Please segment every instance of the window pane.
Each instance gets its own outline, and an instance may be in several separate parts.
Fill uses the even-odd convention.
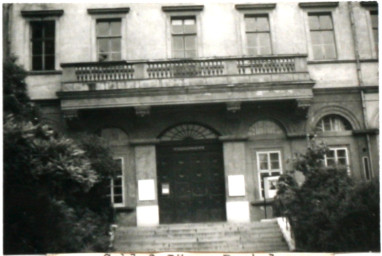
[[[42,55],[42,41],[38,40],[39,41],[33,41],[32,44],[32,54],[35,55]]]
[[[37,56],[33,56],[32,59],[32,69],[35,70],[42,70],[42,56],[38,55]]]
[[[336,52],[334,46],[335,45],[326,45],[324,46],[325,52],[325,59],[332,59],[336,58]]]
[[[55,63],[54,59],[55,61],[54,55],[48,55],[46,56],[45,57],[45,70],[54,70],[55,68],[55,64],[54,61]]]
[[[346,157],[346,150],[342,149],[338,150],[337,151],[337,156],[340,157]]]
[[[371,13],[373,14],[370,15],[371,19],[371,23],[373,28],[378,28],[378,14]]]
[[[122,203],[123,202],[122,197],[122,195],[118,195],[117,197],[115,194],[114,199],[114,203]]]
[[[45,43],[45,52],[43,53],[48,54],[54,55],[55,51],[55,44],[53,40],[46,40]]]
[[[314,59],[324,59],[323,51],[321,45],[313,45],[313,51]]]
[[[266,17],[257,17],[256,20],[256,25],[257,31],[269,31],[270,29],[269,30],[269,25],[268,18]]]
[[[338,164],[341,165],[347,165],[347,163],[346,158],[338,158]]]
[[[335,160],[331,158],[327,158],[327,166],[330,167],[335,166]]]
[[[114,187],[114,195],[121,195],[122,193],[122,188],[120,187]]]
[[[314,31],[310,33],[312,34],[311,35],[312,45],[320,45],[322,44],[321,37],[321,32],[319,31]]]
[[[259,44],[261,48],[260,54],[270,54],[271,52],[270,40],[270,36],[269,33],[260,33],[259,35],[258,33]]]
[[[256,47],[257,45],[257,34],[255,33],[249,33],[251,34],[247,34],[247,39],[248,47]]]
[[[110,56],[111,60],[115,61],[120,60],[121,60],[121,53],[114,53],[110,54],[111,58]]]
[[[105,53],[109,52],[109,39],[98,39],[98,52],[101,53]]]
[[[38,21],[33,21],[35,22],[31,22],[32,36],[33,39],[37,39],[42,38],[43,27],[43,23]]]
[[[97,22],[96,30],[97,36],[106,36],[108,35],[109,23],[107,22]]]
[[[247,32],[251,32],[256,31],[256,25],[255,18],[253,17],[245,17],[245,24],[246,30]]]
[[[320,15],[319,17],[320,25],[320,29],[331,29],[333,28],[332,24],[331,17],[330,15]]]
[[[196,56],[196,51],[194,50],[189,50],[185,51],[185,57],[188,58],[195,58]]]
[[[270,153],[270,160],[273,161],[278,161],[279,159],[279,153]]]
[[[196,37],[194,36],[186,36],[185,39],[185,49],[188,50],[195,50],[196,48]]]
[[[317,16],[315,15],[309,15],[309,26],[311,30],[314,30],[319,29],[319,21]]]
[[[173,44],[172,46],[175,51],[179,50],[183,50],[184,48],[183,41],[183,37],[179,36],[175,37],[173,37]]]
[[[115,39],[111,39],[111,51],[116,52],[120,52],[121,50],[121,40],[118,38],[113,38]]]
[[[111,35],[113,36],[117,36],[121,35],[121,22],[119,21],[114,21],[110,23]]]
[[[193,19],[187,19],[185,20],[184,21],[184,33],[196,33],[196,29],[195,20]]]
[[[335,155],[334,150],[329,150],[326,155],[327,155],[327,158],[334,158]]]
[[[114,186],[122,186],[122,179],[120,178],[116,178],[113,180]]]
[[[280,169],[280,165],[278,161],[271,161],[271,169],[275,170],[276,169]]]
[[[52,38],[54,38],[55,34],[55,21],[46,21],[44,22],[45,26],[45,37]]]
[[[175,58],[183,58],[184,56],[184,51],[174,50],[173,51],[172,57],[173,56]]]
[[[172,20],[172,33],[177,34],[182,34],[183,32],[183,27],[182,20]]]

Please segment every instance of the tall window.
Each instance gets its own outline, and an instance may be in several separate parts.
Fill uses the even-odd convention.
[[[39,21],[31,21],[30,24],[31,28],[32,60],[32,70],[40,71],[41,70],[55,70],[55,20],[41,20]]]
[[[325,155],[325,165],[328,167],[342,166],[347,168],[348,174],[350,174],[349,164],[348,153],[347,148],[344,147],[332,148],[333,147],[329,148],[329,152]]]
[[[378,51],[378,46],[379,48],[378,39],[378,11],[371,11],[370,13],[372,29],[374,42],[374,46],[377,53]]]
[[[171,19],[171,24],[172,46],[172,57],[177,58],[191,58],[196,57],[197,53],[197,41],[196,22],[195,17],[177,17]]]
[[[121,206],[124,204],[123,195],[123,158],[118,158],[114,159],[118,165],[119,168],[118,171],[113,179],[111,179],[111,189],[110,193],[111,201],[112,202],[114,206]]]
[[[320,131],[324,132],[329,131],[341,131],[350,130],[352,129],[350,124],[347,120],[342,117],[338,115],[328,115],[324,117],[318,122],[318,123],[316,127],[316,131]]]
[[[264,198],[265,194],[264,193],[264,178],[267,177],[271,177],[278,176],[282,173],[281,160],[281,156],[280,151],[268,151],[264,152],[257,152],[257,161],[259,174],[260,182],[260,193],[262,198]]]
[[[98,61],[115,61],[121,59],[121,19],[113,19],[111,20],[97,20],[96,26],[97,46]]]
[[[259,55],[270,54],[272,53],[270,33],[270,29],[269,20],[267,15],[263,15],[259,16],[245,16],[245,24],[247,43],[247,50],[248,54],[253,55]]]
[[[335,59],[337,55],[336,50],[333,25],[332,18],[330,14],[326,13],[323,14],[311,13],[309,15],[309,23],[311,39],[312,46],[314,59],[320,60],[325,59]]]

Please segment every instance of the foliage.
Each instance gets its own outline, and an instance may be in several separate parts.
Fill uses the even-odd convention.
[[[56,133],[49,127],[40,123],[31,117],[33,112],[25,92],[24,73],[20,68],[8,63],[4,65],[4,70],[10,72],[4,76],[4,100],[7,105],[3,123],[4,173],[4,253],[9,254],[17,254],[95,251],[107,251],[109,240],[108,236],[109,226],[112,220],[112,208],[108,196],[108,185],[113,174],[117,169],[108,149],[103,146],[103,142],[98,137],[83,134],[75,140]]]
[[[25,70],[19,66],[15,64],[16,58],[12,57],[8,57],[3,62],[3,110],[6,115],[12,113],[16,117],[20,117],[29,119],[33,118],[37,114],[34,107],[29,98],[27,94],[25,79],[27,74]]]
[[[280,177],[278,188],[278,193],[275,199],[275,213],[289,218],[295,237],[297,250],[315,252],[342,252],[379,250],[379,191],[378,182],[362,184],[357,184],[348,176],[346,168],[337,167],[327,168],[323,165],[324,156],[327,151],[326,146],[322,144],[318,145],[313,143],[306,153],[297,156],[294,163],[295,170],[301,171],[304,175],[305,179],[300,187],[297,182],[294,175],[294,171],[288,172]]]

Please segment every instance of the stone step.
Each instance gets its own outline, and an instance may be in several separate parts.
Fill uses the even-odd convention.
[[[134,252],[167,252],[171,251],[176,252],[184,251],[195,252],[225,252],[282,251],[289,251],[276,221],[268,221],[266,222],[259,222],[238,224],[226,223],[206,223],[186,224],[162,225],[155,227],[123,227],[117,228],[115,236],[114,247],[117,251]]]

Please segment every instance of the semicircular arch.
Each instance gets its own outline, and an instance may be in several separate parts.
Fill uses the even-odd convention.
[[[317,125],[320,120],[326,116],[331,115],[337,115],[345,119],[349,123],[353,130],[361,129],[361,127],[360,123],[355,115],[349,110],[340,106],[333,105],[331,106],[326,106],[316,111],[316,112],[311,119],[309,127],[311,131],[315,131]]]
[[[251,137],[253,136],[266,135],[270,135],[280,137],[285,137],[286,135],[286,130],[284,126],[278,120],[271,118],[260,118],[262,119],[258,119],[249,127],[247,135]]]
[[[163,141],[173,141],[194,140],[217,139],[220,134],[214,129],[210,127],[203,124],[197,123],[178,123],[167,128],[159,134],[157,138],[161,139]]]

